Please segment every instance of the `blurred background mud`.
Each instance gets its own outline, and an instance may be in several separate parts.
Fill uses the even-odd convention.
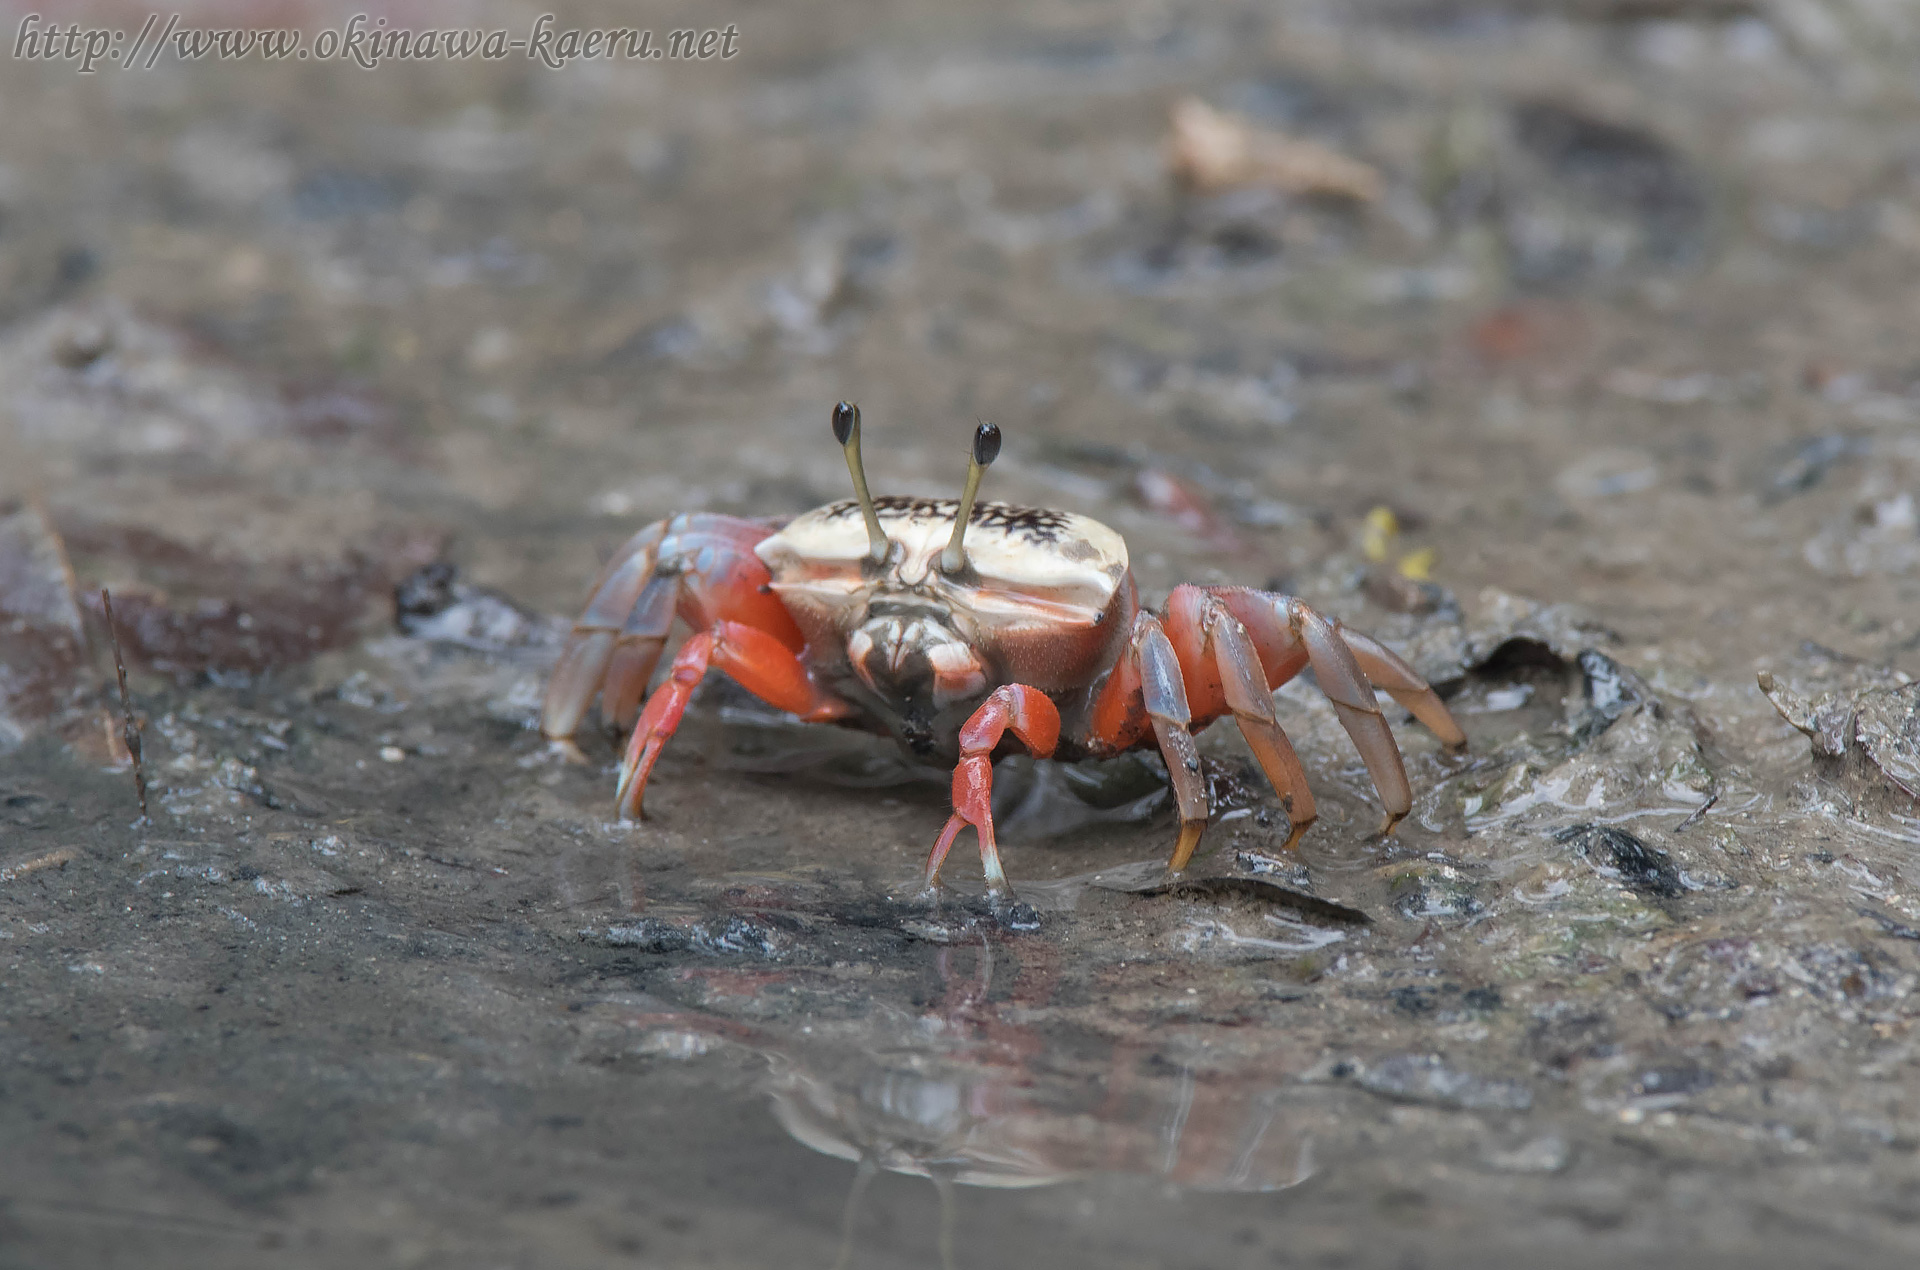
[[[809,1266],[966,1266],[1909,1265],[1920,1251],[1920,689],[1920,355],[1920,15],[1891,0],[1442,0],[776,5],[558,7],[558,25],[739,26],[739,56],[710,62],[157,63],[151,71],[5,58],[0,84],[0,1266]],[[656,774],[644,825],[612,824],[612,741],[593,732],[585,769],[554,761],[529,726],[558,637],[602,559],[642,523],[680,509],[788,515],[844,494],[829,406],[858,399],[878,490],[951,495],[976,417],[1006,430],[988,496],[1091,513],[1124,533],[1149,602],[1183,580],[1283,586],[1401,649],[1448,694],[1474,745],[1463,761],[1402,726],[1418,807],[1384,844],[1363,769],[1309,682],[1278,701],[1323,803],[1299,854],[1236,736],[1204,741],[1216,807],[1201,886],[1142,894],[1174,833],[1155,762],[1002,769],[1009,869],[1040,926],[1010,931],[985,912],[964,843],[940,908],[913,899],[915,872],[944,815],[945,785],[856,734],[797,728],[714,682]],[[398,27],[532,27],[536,7],[418,1],[371,10]],[[111,588],[153,806],[139,825],[99,589]],[[238,3],[183,6],[186,23],[321,30],[353,10]],[[137,31],[146,11],[105,4],[57,18]]]

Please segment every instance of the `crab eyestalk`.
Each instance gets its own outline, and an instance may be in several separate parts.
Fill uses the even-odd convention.
[[[841,444],[870,540],[869,556],[876,563],[885,562],[889,552],[889,541],[881,528],[865,476],[860,441],[860,412],[857,405],[842,400],[835,406],[832,416],[832,427],[835,438]]]
[[[981,422],[976,429],[965,486],[957,511],[952,537],[940,555],[940,566],[943,572],[953,574],[962,571],[967,564],[963,541],[975,502],[982,474],[998,455],[1002,440],[1000,430],[993,423]]]

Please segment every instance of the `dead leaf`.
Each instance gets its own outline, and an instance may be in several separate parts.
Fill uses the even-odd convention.
[[[1168,162],[1175,179],[1201,193],[1215,193],[1235,188],[1268,187],[1288,194],[1333,196],[1370,204],[1380,196],[1383,183],[1379,170],[1318,143],[1263,128],[1238,115],[1218,110],[1191,96],[1178,102],[1173,110]]]

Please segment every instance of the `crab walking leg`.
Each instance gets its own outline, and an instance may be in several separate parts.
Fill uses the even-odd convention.
[[[603,675],[602,702],[604,717],[618,729],[630,729],[670,632],[681,587],[678,577],[655,575],[636,599],[619,634]]]
[[[1009,729],[1035,757],[1050,758],[1059,740],[1061,723],[1057,708],[1045,694],[1027,685],[1013,684],[998,687],[974,712],[959,732],[961,756],[953,775],[952,796],[954,811],[936,841],[927,861],[926,886],[930,889],[938,886],[940,869],[959,832],[969,823],[975,827],[990,895],[1006,892],[1009,887],[997,850],[991,809],[992,755]]]
[[[607,630],[576,630],[571,635],[549,680],[541,710],[540,731],[554,747],[578,762],[587,761],[572,740],[596,692],[612,656],[617,633]]]
[[[1347,628],[1336,620],[1333,625],[1372,685],[1386,692],[1450,748],[1461,749],[1467,745],[1467,738],[1433,689],[1400,657],[1371,637]]]
[[[1129,653],[1138,674],[1142,701],[1164,761],[1175,796],[1181,823],[1178,839],[1168,863],[1169,872],[1181,872],[1192,858],[1205,830],[1209,808],[1197,750],[1190,728],[1191,717],[1180,663],[1159,619],[1144,613],[1137,617]]]
[[[752,548],[772,531],[771,523],[709,513],[688,513],[649,526],[631,539],[602,571],[586,609],[577,620],[548,687],[541,718],[542,733],[566,747],[597,692],[602,696],[604,716],[620,728],[630,724],[677,615],[698,631],[726,619],[762,629],[797,653],[803,640],[781,602],[765,587],[771,576]]]
[[[1411,810],[1411,795],[1400,751],[1371,691],[1375,682],[1409,709],[1447,745],[1464,746],[1465,736],[1429,686],[1401,659],[1369,637],[1350,631],[1295,598],[1242,587],[1209,587],[1208,593],[1227,608],[1246,628],[1262,660],[1268,684],[1276,688],[1310,665],[1367,767],[1387,813],[1381,832],[1388,833]]]
[[[1298,600],[1245,587],[1216,586],[1204,588],[1211,597],[1223,605],[1244,625],[1260,655],[1269,686],[1277,689],[1307,666],[1309,657],[1291,617],[1295,607],[1314,613]],[[1432,688],[1403,659],[1371,637],[1350,629],[1335,619],[1324,619],[1351,653],[1368,681],[1394,698],[1449,747],[1460,748],[1467,744],[1465,735]]]
[[[567,746],[605,677],[619,637],[619,629],[653,575],[659,546],[667,531],[667,521],[658,521],[637,532],[608,563],[597,580],[586,609],[574,625],[548,685],[541,712],[540,731],[549,739]]]
[[[844,712],[844,705],[820,692],[797,654],[775,636],[744,623],[721,621],[689,638],[676,656],[666,680],[649,698],[631,734],[623,761],[617,795],[618,814],[627,819],[639,817],[646,781],[662,749],[678,728],[693,694],[711,664],[719,667],[740,685],[770,704],[810,720],[827,720]]]
[[[1208,595],[1199,604],[1200,650],[1217,671],[1224,704],[1231,711],[1247,745],[1278,794],[1289,819],[1289,834],[1283,849],[1292,850],[1317,817],[1317,809],[1303,766],[1279,723],[1258,651],[1244,626],[1225,607]]]
[[[1381,833],[1388,834],[1412,809],[1412,796],[1400,751],[1357,659],[1332,621],[1293,597],[1276,597],[1275,607],[1283,611],[1293,632],[1306,647],[1309,661],[1322,692],[1327,696],[1366,766],[1386,811]]]

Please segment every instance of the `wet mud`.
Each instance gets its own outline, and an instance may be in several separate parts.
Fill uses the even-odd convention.
[[[974,1266],[1909,1265],[1920,1250],[1920,713],[1920,369],[1909,346],[1920,238],[1913,19],[1872,4],[1388,3],[744,10],[731,62],[540,69],[516,60],[359,69],[170,62],[138,74],[12,62],[0,90],[0,1196],[0,1266]],[[1164,878],[1176,820],[1157,760],[1000,764],[995,801],[1018,908],[989,903],[963,839],[936,901],[917,877],[947,811],[947,776],[858,731],[797,724],[712,679],[654,774],[642,823],[613,818],[617,737],[592,723],[572,764],[531,730],[548,669],[598,566],[641,524],[680,509],[787,516],[846,495],[829,408],[858,399],[876,493],[953,497],[977,418],[1005,432],[988,496],[1090,514],[1121,531],[1150,604],[1183,580],[1281,587],[1394,647],[1443,692],[1471,743],[1457,756],[1391,706],[1417,802],[1388,840],[1363,766],[1310,677],[1276,696],[1322,809],[1302,844],[1231,728],[1200,741],[1214,819],[1189,876]],[[109,636],[122,644],[150,809],[139,819]],[[392,10],[414,26],[453,19],[430,2]]]

